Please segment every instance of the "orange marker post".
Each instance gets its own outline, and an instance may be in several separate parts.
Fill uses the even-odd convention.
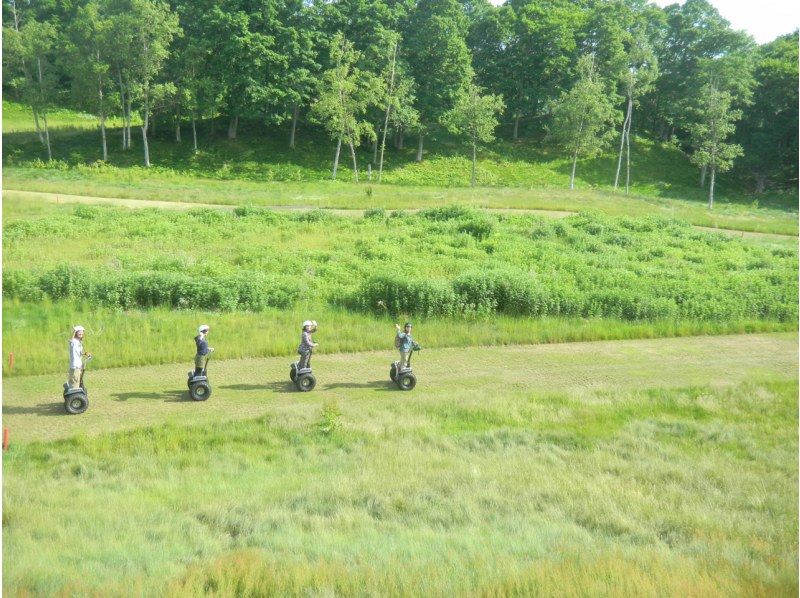
[[[15,361],[13,352],[10,352],[9,355],[9,368],[10,370],[13,369],[14,363]]]
[[[8,428],[3,427],[3,441],[2,446],[4,452],[8,449],[9,441],[9,433]]]

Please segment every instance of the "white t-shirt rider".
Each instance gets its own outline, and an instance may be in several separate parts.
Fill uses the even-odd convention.
[[[82,369],[82,357],[84,352],[82,342],[79,338],[73,338],[69,340],[70,348],[70,362],[69,369]]]

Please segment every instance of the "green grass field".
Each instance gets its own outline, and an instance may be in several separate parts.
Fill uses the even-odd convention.
[[[287,151],[283,132],[244,122],[237,141],[225,141],[220,123],[202,122],[199,154],[174,142],[162,122],[150,149],[157,166],[141,169],[139,150],[121,152],[117,130],[110,130],[111,165],[98,164],[99,140],[92,117],[58,109],[49,115],[56,161],[45,165],[29,111],[4,102],[3,239],[3,426],[10,430],[10,448],[3,456],[3,592],[10,596],[366,596],[619,596],[796,596],[798,592],[798,230],[796,194],[750,197],[732,177],[722,177],[718,206],[707,211],[695,171],[676,148],[636,142],[632,196],[610,192],[611,155],[579,164],[577,191],[566,191],[567,162],[527,142],[495,144],[481,153],[478,189],[467,189],[468,163],[452,139],[435,140],[421,165],[413,161],[414,148],[389,151],[385,185],[327,181],[331,145],[303,126],[296,151]],[[81,416],[66,416],[60,394],[71,325],[87,328],[89,410]],[[394,322],[412,319],[423,351],[413,357],[419,384],[411,393],[400,392],[388,379]],[[211,399],[199,404],[188,399],[185,378],[194,350],[192,339],[200,322],[212,325]],[[318,386],[309,394],[296,392],[287,378],[303,319],[320,321],[314,365]],[[120,198],[166,202],[182,209],[128,209],[114,203]]]
[[[4,426],[11,428],[11,448],[4,458],[4,590],[7,595],[78,594],[352,595],[563,594],[566,588],[576,595],[794,595],[797,591],[797,336],[789,334],[425,351],[417,357],[418,388],[403,394],[387,382],[391,352],[317,356],[315,366],[320,384],[310,395],[291,392],[285,358],[217,362],[213,367],[214,395],[205,403],[188,402],[180,366],[103,370],[88,374],[91,408],[82,417],[63,416],[58,394],[60,374],[7,379],[4,388]]]

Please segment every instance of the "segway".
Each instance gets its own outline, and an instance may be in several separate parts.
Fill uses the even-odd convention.
[[[313,390],[316,384],[316,380],[312,372],[310,365],[310,356],[309,358],[308,367],[302,368],[299,367],[299,360],[291,364],[290,369],[290,378],[300,392],[307,392]]]
[[[75,415],[84,413],[88,408],[88,392],[84,385],[84,375],[86,366],[93,357],[87,356],[83,361],[84,366],[81,372],[78,388],[70,389],[68,383],[63,383],[63,396],[67,413]]]
[[[396,383],[401,390],[408,391],[412,390],[416,386],[417,380],[413,372],[411,366],[411,355],[409,355],[407,366],[403,368],[400,367],[400,361],[395,361],[391,364],[390,371],[390,377],[392,381]],[[411,353],[421,350],[421,346],[417,343],[413,341]]]
[[[187,384],[190,396],[194,401],[206,401],[211,395],[212,390],[208,379],[206,370],[208,362],[214,349],[210,349],[206,357],[202,370],[199,374],[195,375],[194,371],[189,371],[188,374]]]

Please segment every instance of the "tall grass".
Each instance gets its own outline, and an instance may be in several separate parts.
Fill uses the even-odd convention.
[[[594,213],[583,213],[556,221],[533,217],[499,217],[465,208],[430,209],[411,216],[351,219],[316,211],[287,215],[256,208],[239,208],[232,213],[202,209],[178,213],[143,210],[133,212],[107,207],[79,206],[34,219],[13,219],[5,225],[3,286],[7,297],[30,301],[66,299],[122,309],[157,306],[222,310],[259,310],[269,306],[287,308],[297,304],[344,306],[364,312],[387,310],[391,315],[444,316],[502,313],[510,315],[605,317],[627,320],[687,319],[726,322],[745,320],[793,321],[797,314],[797,248],[749,244],[742,240],[696,231],[682,222],[660,218],[610,218]]]
[[[454,405],[445,387],[423,400],[390,401],[374,394],[338,403],[335,426],[329,430],[330,406],[276,410],[254,420],[186,427],[171,425],[49,443],[14,444],[4,458],[4,591],[8,594],[86,594],[255,595],[362,594],[424,595],[593,594],[748,595],[794,595],[797,591],[797,381],[677,389],[605,390],[544,394],[500,386],[468,404]]]
[[[358,314],[332,307],[312,306],[281,310],[269,309],[259,313],[156,309],[119,311],[110,309],[92,308],[68,302],[25,303],[6,300],[3,305],[3,376],[20,376],[64,371],[68,339],[73,325],[82,324],[87,328],[85,348],[94,354],[93,368],[121,367],[186,362],[191,360],[194,350],[193,338],[200,322],[212,325],[211,343],[219,359],[294,355],[299,341],[300,323],[312,317],[321,323],[321,328],[316,338],[325,353],[335,353],[393,349],[394,322],[404,323],[406,316],[394,319]],[[525,318],[506,316],[478,316],[467,318],[432,318],[414,319],[417,339],[427,348],[526,344],[782,331],[794,330],[794,324],[760,321],[741,321],[724,323],[685,321],[626,322],[612,319],[584,318]],[[14,353],[14,367],[9,369],[9,353]]]

